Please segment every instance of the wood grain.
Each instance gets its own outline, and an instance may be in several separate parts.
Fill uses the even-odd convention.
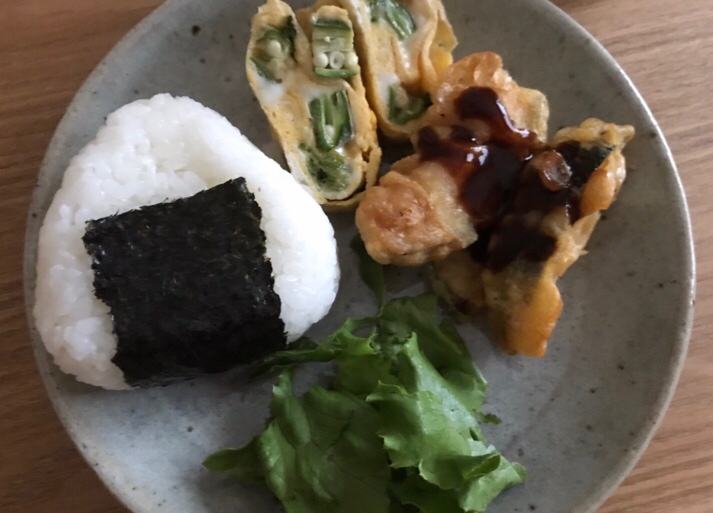
[[[73,94],[94,66],[122,35],[159,4],[159,0],[0,0],[0,510],[4,513],[126,513],[79,456],[57,420],[40,381],[28,340],[22,293],[22,249],[26,214],[39,166],[51,136]],[[709,0],[646,0],[556,0],[557,4],[590,30],[619,60],[647,99],[670,142],[688,194],[696,239],[698,266],[698,290],[697,313],[688,361],[676,397],[661,429],[635,471],[602,509],[601,513],[710,513],[713,508],[713,347],[708,343],[713,337],[713,200],[713,179],[707,175],[713,156],[713,6]]]

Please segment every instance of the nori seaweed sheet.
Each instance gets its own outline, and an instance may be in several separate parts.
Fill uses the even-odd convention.
[[[113,362],[122,370],[129,385],[143,387],[161,385],[207,373],[219,373],[283,348],[286,341],[284,324],[280,318],[281,300],[275,292],[271,264],[265,255],[266,236],[260,227],[261,209],[241,177],[185,199],[154,205],[89,222],[83,239],[86,250],[93,260],[95,296],[110,307],[118,346]]]
[[[596,144],[592,146],[585,146],[577,141],[565,141],[555,149],[562,155],[572,171],[571,185],[580,188],[586,184],[592,175],[604,162],[609,155],[614,151],[613,147],[602,144]]]

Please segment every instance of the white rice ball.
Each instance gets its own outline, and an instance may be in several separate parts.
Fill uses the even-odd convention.
[[[92,262],[82,242],[87,221],[170,200],[187,197],[235,178],[243,177],[262,210],[261,228],[267,236],[266,255],[272,263],[275,291],[281,299],[281,318],[285,325],[288,341],[295,341],[313,324],[325,316],[333,303],[338,288],[339,272],[333,228],[317,203],[288,173],[259,150],[221,115],[188,98],[177,98],[165,94],[126,105],[111,115],[95,139],[73,159],[46,215],[40,233],[34,318],[45,345],[62,371],[75,375],[80,381],[111,389],[127,388],[122,371],[112,362],[117,346],[109,308],[94,296]]]

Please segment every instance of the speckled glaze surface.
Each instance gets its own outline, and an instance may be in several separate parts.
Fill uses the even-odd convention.
[[[503,418],[504,424],[490,430],[490,438],[507,456],[525,464],[530,471],[530,482],[506,493],[492,505],[492,513],[513,513],[534,510],[550,513],[588,513],[595,510],[633,466],[652,435],[672,395],[687,347],[693,303],[693,251],[685,201],[671,156],[654,119],[630,82],[604,50],[572,21],[545,0],[445,0],[446,6],[461,43],[456,55],[491,49],[503,55],[507,67],[521,84],[540,89],[549,96],[552,110],[551,130],[595,116],[611,121],[636,125],[638,136],[626,151],[632,171],[619,200],[600,225],[590,245],[591,252],[560,281],[566,309],[544,360],[507,357],[493,349],[478,325],[461,325],[475,360],[491,384],[487,409]],[[241,444],[258,432],[267,413],[270,382],[245,385],[234,375],[212,377],[159,389],[112,393],[81,385],[55,368],[33,329],[35,353],[49,393],[68,432],[111,491],[136,513],[167,511],[174,513],[273,513],[280,509],[263,490],[236,486],[206,473],[199,465],[206,455],[219,448]],[[26,296],[29,309],[33,302],[37,228],[71,157],[92,138],[108,113],[128,102],[162,92],[189,96],[223,113],[262,149],[275,156],[268,126],[244,78],[244,59],[250,20],[261,0],[170,0],[129,34],[97,69],[77,95],[53,139],[40,176],[29,221],[26,251]],[[312,330],[317,338],[340,323],[343,317],[371,312],[373,305],[354,268],[355,260],[347,245],[355,230],[350,215],[332,217],[339,234],[343,275],[341,291],[329,317]],[[423,288],[419,275],[395,272],[390,275],[390,287],[398,294],[416,293]],[[312,369],[304,379],[312,379],[319,370]],[[298,8],[307,2],[291,2]]]

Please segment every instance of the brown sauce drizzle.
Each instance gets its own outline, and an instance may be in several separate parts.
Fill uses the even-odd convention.
[[[566,142],[553,149],[540,144],[535,134],[516,128],[495,92],[490,88],[470,87],[455,100],[455,110],[463,124],[441,127],[425,127],[418,132],[416,147],[423,161],[438,161],[454,177],[460,189],[460,202],[473,219],[480,238],[469,250],[472,257],[490,269],[500,271],[519,258],[536,262],[545,261],[553,255],[557,246],[556,238],[546,233],[542,226],[544,218],[558,209],[564,209],[570,223],[574,223],[581,217],[580,204],[583,189],[590,177],[601,165],[613,149],[605,146],[585,147],[575,141]]]

